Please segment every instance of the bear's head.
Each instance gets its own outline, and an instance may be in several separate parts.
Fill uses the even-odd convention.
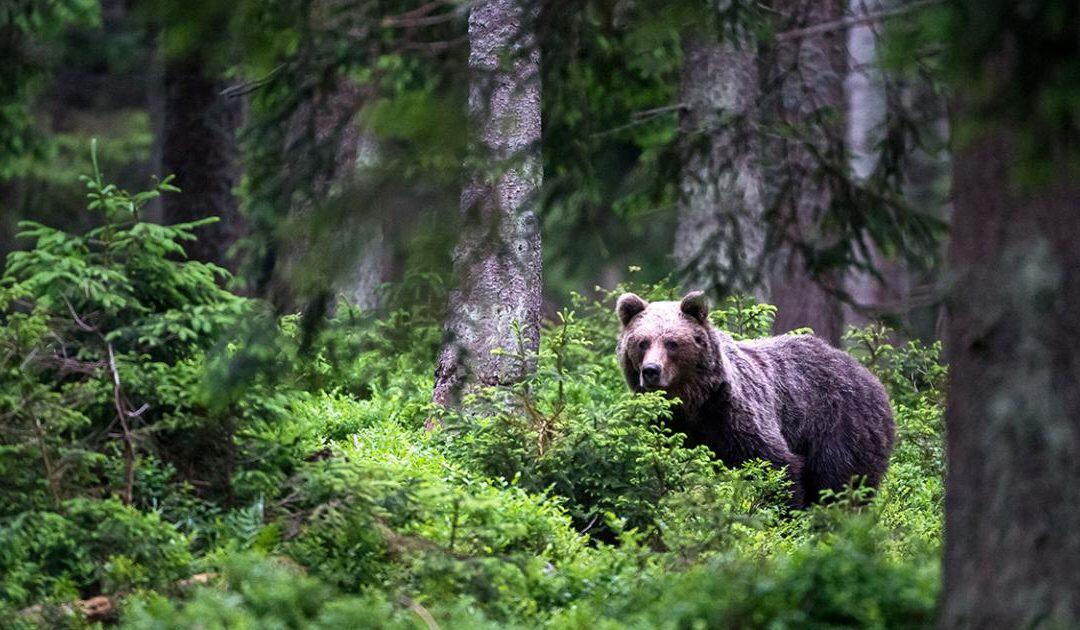
[[[719,332],[708,323],[709,304],[702,291],[692,291],[679,301],[665,301],[649,303],[633,293],[622,294],[617,301],[616,310],[622,325],[618,346],[619,360],[630,388],[638,392],[663,390],[670,396],[677,396],[686,403],[699,396],[702,390],[716,384],[718,378],[723,381]]]

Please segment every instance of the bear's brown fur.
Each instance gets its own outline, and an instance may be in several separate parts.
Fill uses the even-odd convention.
[[[635,294],[623,294],[615,307],[622,324],[617,354],[628,383],[634,391],[662,390],[681,401],[674,413],[671,428],[686,435],[689,446],[705,445],[729,467],[757,458],[785,468],[793,482],[793,504],[801,506],[817,500],[823,489],[840,490],[855,479],[876,488],[885,472],[894,441],[895,427],[889,402],[882,384],[851,356],[812,336],[781,336],[738,343],[708,322],[708,304],[702,292],[694,291],[680,301],[648,303]]]

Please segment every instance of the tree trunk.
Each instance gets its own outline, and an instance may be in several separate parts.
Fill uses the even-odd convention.
[[[856,182],[864,182],[871,177],[881,157],[880,145],[884,140],[887,108],[884,77],[877,57],[877,39],[882,28],[880,24],[870,22],[853,26],[847,30],[847,52],[848,68],[844,84],[846,99],[846,137],[851,175]],[[877,272],[877,276],[861,269],[852,269],[844,276],[845,290],[851,302],[844,307],[844,324],[865,326],[878,314],[903,316],[907,310],[906,301],[910,276],[901,261],[887,259],[870,243],[868,255],[860,257],[860,262]],[[854,17],[872,14],[884,8],[880,0],[849,0],[849,14]]]
[[[233,272],[237,271],[237,264],[228,254],[228,250],[246,232],[246,225],[238,209],[238,201],[232,191],[239,179],[239,155],[236,135],[242,120],[242,102],[220,95],[225,83],[211,74],[197,54],[167,61],[165,69],[164,137],[161,148],[162,173],[176,175],[175,183],[183,192],[163,196],[161,202],[163,218],[166,223],[186,222],[213,216],[219,217],[220,221],[197,231],[198,241],[186,245],[188,258],[217,264]]]
[[[533,206],[542,176],[539,149],[541,125],[539,71],[539,49],[528,23],[533,17],[522,0],[482,0],[473,5],[468,24],[470,84],[469,107],[475,138],[477,163],[486,169],[473,174],[461,196],[461,234],[453,255],[457,286],[450,294],[444,344],[438,360],[433,400],[444,405],[458,404],[463,387],[470,382],[487,385],[514,382],[536,366],[506,354],[493,354],[494,350],[535,352],[538,348],[541,305],[541,253],[539,224]],[[515,321],[520,329],[520,340],[515,330]]]
[[[674,252],[684,286],[688,289],[701,289],[720,296],[736,293],[754,294],[763,298],[767,293],[763,276],[765,244],[764,211],[756,143],[752,132],[759,94],[756,50],[747,40],[714,42],[705,37],[687,34],[684,38],[680,99],[683,106],[680,123],[681,164],[680,195]]]
[[[382,304],[382,286],[389,281],[392,264],[392,251],[387,242],[385,230],[373,221],[369,231],[358,238],[357,243],[359,254],[351,272],[344,276],[341,289],[351,303],[363,310],[368,311],[379,308]]]
[[[1080,432],[1080,256],[1080,182],[1063,166],[1054,183],[1022,192],[1010,184],[1020,133],[1001,126],[989,129],[954,155],[954,210],[950,259],[955,280],[949,305],[948,350],[951,380],[946,418],[949,466],[946,490],[946,536],[942,627],[1076,627],[1080,622]]]
[[[341,294],[365,311],[380,307],[381,286],[391,279],[393,252],[385,233],[395,217],[378,215],[369,178],[380,159],[377,138],[358,123],[357,116],[372,92],[343,74],[320,80],[289,114],[284,145],[289,148],[289,160],[280,166],[283,175],[292,185],[305,191],[288,213],[297,228],[282,236],[276,244],[275,267],[265,290],[281,310],[303,310],[319,304],[332,309],[334,296]]]
[[[843,324],[842,304],[834,293],[842,280],[836,272],[808,269],[812,262],[805,252],[825,246],[820,233],[820,219],[832,204],[833,194],[820,160],[842,160],[844,130],[841,113],[844,109],[843,81],[845,62],[841,44],[843,32],[827,31],[780,42],[775,50],[776,62],[770,73],[779,99],[775,109],[779,123],[795,131],[795,138],[774,141],[768,155],[770,164],[766,177],[770,183],[769,204],[779,209],[777,242],[782,246],[782,255],[776,265],[771,287],[772,301],[778,308],[774,329],[778,334],[802,327],[811,327],[817,335],[835,345],[839,345]],[[841,12],[838,1],[797,0],[776,5],[787,28],[823,23],[840,18]]]
[[[901,97],[904,110],[915,114],[923,124],[921,143],[908,157],[904,173],[903,190],[904,199],[915,209],[936,217],[947,223],[951,222],[951,158],[947,141],[950,134],[947,101],[927,77],[918,77],[905,84],[902,89]],[[908,312],[905,323],[914,335],[932,339],[945,339],[947,309],[942,301],[932,296],[927,305],[918,305],[919,297],[914,295],[915,287],[921,287],[935,296],[941,293],[945,255],[940,255],[941,263],[917,274],[909,272],[910,303],[912,307]],[[947,239],[942,239],[941,254],[947,252]]]
[[[391,218],[376,216],[372,209],[360,207],[364,200],[356,200],[354,204],[353,213],[358,219],[361,231],[354,240],[357,254],[352,257],[353,264],[350,270],[343,274],[339,282],[340,289],[353,304],[364,310],[373,310],[381,307],[382,285],[391,280],[394,255],[394,251],[388,239],[387,228]],[[379,158],[378,142],[374,135],[354,124],[347,127],[342,138],[342,148],[339,159],[340,163],[348,166],[341,171],[352,170],[353,176],[366,169],[376,168]],[[334,176],[348,182],[349,176],[342,172]],[[358,111],[362,106],[358,101],[353,111]]]

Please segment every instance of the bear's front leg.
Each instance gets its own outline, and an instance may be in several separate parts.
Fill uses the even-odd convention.
[[[773,462],[778,468],[782,466],[786,468],[787,475],[791,482],[791,496],[789,500],[789,505],[795,509],[804,509],[808,504],[807,492],[804,479],[804,471],[805,465],[804,458],[795,454],[790,454],[790,456],[780,461]]]

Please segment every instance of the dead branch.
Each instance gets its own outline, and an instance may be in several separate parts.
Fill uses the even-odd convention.
[[[452,48],[468,44],[468,38],[464,36],[455,39],[426,42],[403,42],[398,46],[403,50],[410,50],[432,55],[436,55],[444,52]]]
[[[58,506],[61,501],[59,481],[57,470],[49,454],[48,447],[45,440],[45,431],[36,413],[34,417],[35,432],[41,454],[54,504]]]
[[[426,16],[439,7],[451,4],[448,0],[434,0],[424,4],[419,7],[396,16],[390,16],[384,19],[395,20],[406,20]]]
[[[73,305],[65,298],[65,302],[73,319],[78,327],[85,332],[92,332],[96,333],[98,332],[96,328],[88,324],[83,320],[79,316],[74,309]]]
[[[122,384],[116,362],[113,347],[104,334],[97,328],[87,323],[78,315],[70,301],[65,298],[65,303],[75,323],[81,330],[96,334],[106,346],[108,358],[107,364],[113,380],[113,401],[116,414],[122,429],[125,476],[124,486],[121,496],[122,502],[126,505],[130,505],[133,499],[135,457],[134,436],[128,421],[128,417],[137,417],[146,410],[147,404],[132,414],[124,405]]]
[[[846,29],[855,26],[878,22],[934,5],[941,4],[945,0],[919,0],[900,7],[855,16],[851,16],[779,33],[775,39],[779,42],[790,41],[818,35],[833,31]]]
[[[116,363],[112,343],[106,342],[109,360],[108,364],[113,380],[113,392],[114,404],[123,433],[125,478],[122,500],[125,505],[130,505],[133,499],[134,469],[135,459],[133,438],[128,419],[128,413],[125,409],[122,398],[122,385]]]
[[[422,13],[418,13],[419,9],[395,16],[386,16],[381,22],[382,26],[392,28],[416,28],[441,24],[455,20],[463,16],[469,11],[470,3],[466,2],[462,3],[449,12],[429,15],[430,11],[435,7],[430,5],[449,4],[445,2],[434,2],[427,5],[432,7]]]
[[[439,626],[434,618],[428,610],[414,600],[407,596],[402,596],[400,599],[401,604],[407,607],[420,617],[429,630],[439,630]]]

